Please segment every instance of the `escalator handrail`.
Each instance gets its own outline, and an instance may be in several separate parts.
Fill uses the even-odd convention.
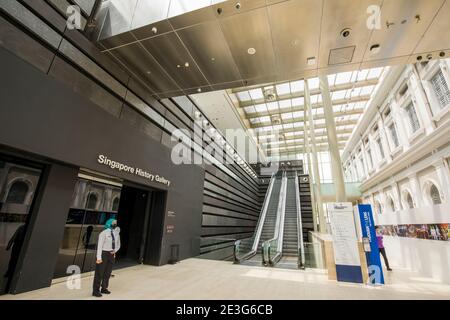
[[[295,173],[295,184],[297,215],[297,226],[298,246],[297,250],[298,254],[298,266],[301,270],[305,268],[305,254],[304,249],[303,232],[301,212],[301,203],[299,191],[299,181],[297,171]]]
[[[268,240],[263,243],[263,249],[267,248],[268,261],[266,261],[263,253],[263,264],[273,266],[281,259],[283,241],[285,213],[286,202],[287,186],[287,176],[285,170],[283,173],[282,184],[280,190],[277,212],[277,217],[274,236],[273,238]],[[272,250],[271,243],[278,240],[276,249],[275,254],[272,259]]]
[[[274,183],[276,178],[275,173],[272,173],[271,179],[263,204],[259,218],[257,223],[257,227],[255,233],[255,237],[254,241],[252,245],[252,250],[239,259],[236,255],[237,248],[235,247],[238,246],[240,242],[238,241],[235,242],[234,251],[234,262],[237,263],[249,259],[254,256],[257,252],[257,246],[259,242],[260,236],[261,238],[262,229],[265,220],[269,202],[272,192]]]

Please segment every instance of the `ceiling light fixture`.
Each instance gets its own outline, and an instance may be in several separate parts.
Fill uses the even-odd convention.
[[[371,54],[378,54],[380,52],[380,48],[381,48],[380,44],[375,44],[371,46],[370,49]]]
[[[316,58],[314,57],[310,57],[308,58],[307,59],[307,65],[311,66],[316,65]]]
[[[340,34],[341,34],[342,37],[347,38],[349,35],[350,37],[351,31],[351,29],[350,28],[346,28],[342,30]]]
[[[252,47],[249,47],[247,51],[249,55],[254,55],[256,53],[256,49]]]
[[[184,64],[187,69],[190,65],[189,62],[185,62],[185,64]]]

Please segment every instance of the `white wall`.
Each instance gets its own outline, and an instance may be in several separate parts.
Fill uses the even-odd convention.
[[[374,214],[375,225],[395,225],[418,224],[443,224],[450,223],[450,203],[443,203],[445,204],[431,206],[399,211],[393,212],[388,212],[381,214]]]
[[[418,277],[431,278],[435,281],[441,283],[450,284],[450,241],[441,241],[406,238],[385,236],[384,239],[387,255],[394,273],[396,268],[406,268],[418,273]]]
[[[450,241],[442,241],[418,239],[410,238],[385,236],[384,241],[389,261],[394,271],[396,267],[405,268],[417,272],[419,277],[429,278],[442,283],[450,284]],[[450,223],[450,203],[445,203],[441,205],[399,211],[394,213],[376,214],[374,216],[377,225],[394,225],[417,224],[441,224]]]

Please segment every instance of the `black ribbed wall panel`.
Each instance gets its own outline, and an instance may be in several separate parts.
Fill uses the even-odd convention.
[[[77,93],[86,97],[98,106],[117,118],[129,123],[153,139],[169,147],[178,142],[170,140],[173,128],[185,130],[194,136],[195,112],[199,110],[188,97],[158,100],[146,83],[133,75],[113,56],[103,53],[78,30],[66,30],[65,16],[51,1],[19,0],[9,0],[0,4],[0,45],[6,49]],[[229,259],[233,252],[233,244],[235,240],[252,236],[260,213],[261,207],[268,184],[261,184],[236,164],[226,164],[222,167],[211,164],[202,165],[205,169],[203,202],[202,227],[200,246],[201,257],[216,259]]]

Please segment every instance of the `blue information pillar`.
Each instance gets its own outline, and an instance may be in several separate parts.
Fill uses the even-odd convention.
[[[366,259],[367,260],[369,279],[370,283],[379,285],[384,284],[384,278],[378,246],[376,235],[375,227],[371,205],[363,204],[359,204],[357,207],[361,228],[361,234],[363,239],[363,243],[365,243]]]

